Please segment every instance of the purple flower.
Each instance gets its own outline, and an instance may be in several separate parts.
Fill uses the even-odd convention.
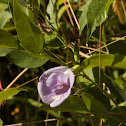
[[[39,79],[38,87],[38,91],[40,96],[42,100],[45,104],[50,104],[50,107],[56,107],[62,103],[70,94],[71,93],[71,89],[73,85],[75,78],[73,72],[66,66],[58,66],[60,67],[55,67],[48,70],[43,73]]]

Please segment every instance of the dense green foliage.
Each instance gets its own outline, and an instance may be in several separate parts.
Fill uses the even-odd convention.
[[[28,126],[30,125],[35,126],[43,125],[56,126],[114,126],[126,126],[126,38],[126,26],[125,15],[126,1],[122,0],[0,0],[0,78],[1,82],[0,87],[0,101],[1,105],[0,112],[0,126],[18,123],[23,123]],[[37,90],[38,77],[46,70],[60,65],[65,65],[71,68],[75,74],[76,80],[72,89],[71,95],[59,106],[55,108],[51,108],[41,102]],[[16,82],[12,82],[13,87],[9,88],[6,88],[23,69],[27,70],[23,74]],[[42,122],[46,119],[52,119],[54,118],[60,118],[60,121],[55,120],[50,122]],[[23,84],[27,81],[27,85]],[[121,4],[116,4],[117,1]]]

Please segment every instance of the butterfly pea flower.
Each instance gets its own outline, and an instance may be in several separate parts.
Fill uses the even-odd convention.
[[[73,73],[71,69],[70,69],[66,66],[58,66],[60,67],[55,67],[50,69],[46,71],[40,76],[37,88],[38,88],[38,92],[41,98],[44,103],[50,105],[50,107],[57,107],[59,105],[70,95],[72,86],[73,86],[75,78]]]

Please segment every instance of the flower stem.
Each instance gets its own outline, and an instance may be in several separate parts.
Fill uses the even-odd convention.
[[[71,68],[74,74],[76,74],[81,71],[81,66],[80,65],[76,65]]]

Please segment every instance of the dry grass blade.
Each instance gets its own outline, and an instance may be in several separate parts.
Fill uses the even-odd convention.
[[[124,36],[116,40],[105,45],[101,47],[101,49],[106,47],[114,43],[118,42],[118,41],[123,39],[126,38],[126,36]],[[99,51],[99,48],[97,49],[96,50],[91,52],[92,53],[96,51]],[[87,54],[89,54],[88,52]]]
[[[101,26],[100,24],[99,37],[99,89],[100,91],[101,82],[100,84],[101,80]]]
[[[126,10],[123,0],[121,0],[121,2],[123,9],[123,10],[126,18]]]
[[[80,29],[80,27],[76,17],[73,10],[69,1],[70,0],[67,0],[69,6],[72,14],[77,25],[78,29]]]
[[[70,20],[72,26],[74,26],[74,24],[71,16],[68,8],[65,0],[63,0],[64,4],[66,8],[67,13]]]
[[[85,46],[80,46],[80,48],[83,48],[96,51],[100,51],[98,50],[97,49]],[[107,54],[107,52],[101,50],[101,53],[103,53]]]
[[[118,14],[118,17],[121,23],[123,24],[125,21],[123,10],[121,3],[119,0],[115,0],[112,5],[113,9],[116,14],[117,16]]]

